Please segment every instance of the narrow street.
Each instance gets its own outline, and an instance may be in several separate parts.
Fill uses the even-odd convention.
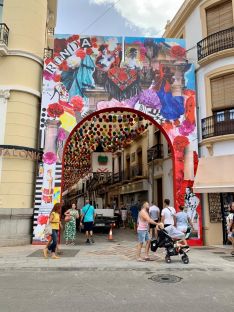
[[[233,270],[229,271],[222,270],[216,271],[205,269],[202,271],[185,267],[180,270],[175,269],[168,271],[167,269],[150,271],[143,269],[116,271],[112,271],[106,270],[102,271],[96,270],[76,271],[38,272],[0,272],[0,290],[1,312],[38,312],[43,311],[58,312],[63,311],[76,312],[123,311],[129,311],[133,312],[144,311],[163,311],[167,312],[174,311],[179,311],[183,312],[192,311],[201,311],[214,312],[218,311],[229,312],[234,303],[233,294]],[[166,274],[166,278],[176,276],[182,279],[178,282],[156,282],[151,279],[159,274]]]

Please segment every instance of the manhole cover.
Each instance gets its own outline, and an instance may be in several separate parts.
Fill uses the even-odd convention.
[[[151,280],[155,282],[164,283],[176,283],[181,281],[182,279],[183,278],[174,275],[164,274],[160,274],[158,275],[154,275],[149,278]]]

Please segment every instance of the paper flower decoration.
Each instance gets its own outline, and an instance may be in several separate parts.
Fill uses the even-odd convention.
[[[57,157],[55,153],[52,152],[48,152],[43,155],[43,159],[44,163],[45,163],[50,165],[56,163],[57,159]]]

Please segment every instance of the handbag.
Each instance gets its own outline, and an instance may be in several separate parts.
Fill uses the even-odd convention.
[[[44,232],[44,236],[48,236],[52,235],[52,228],[50,223],[49,222],[49,217],[47,223],[45,226]]]
[[[71,221],[71,217],[72,219],[71,215],[65,215],[65,219],[64,217],[65,222],[67,222]]]

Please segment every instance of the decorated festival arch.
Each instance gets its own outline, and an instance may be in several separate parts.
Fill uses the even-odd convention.
[[[201,207],[199,197],[191,191],[198,160],[194,67],[186,61],[185,41],[180,39],[148,38],[93,37],[74,35],[57,35],[55,40],[53,57],[45,59],[43,75],[43,87],[40,126],[40,147],[43,151],[43,160],[39,163],[35,199],[33,241],[36,244],[44,242],[43,231],[50,211],[55,203],[61,201],[62,181],[63,180],[63,192],[81,179],[90,170],[90,155],[101,142],[105,147],[111,137],[116,147],[125,147],[120,143],[133,140],[135,135],[145,130],[146,124],[136,127],[140,117],[156,125],[163,133],[172,149],[173,160],[174,198],[176,209],[181,205],[185,205],[197,229],[191,244],[202,245],[202,228]],[[115,131],[108,126],[114,122],[118,123],[119,128]]]

